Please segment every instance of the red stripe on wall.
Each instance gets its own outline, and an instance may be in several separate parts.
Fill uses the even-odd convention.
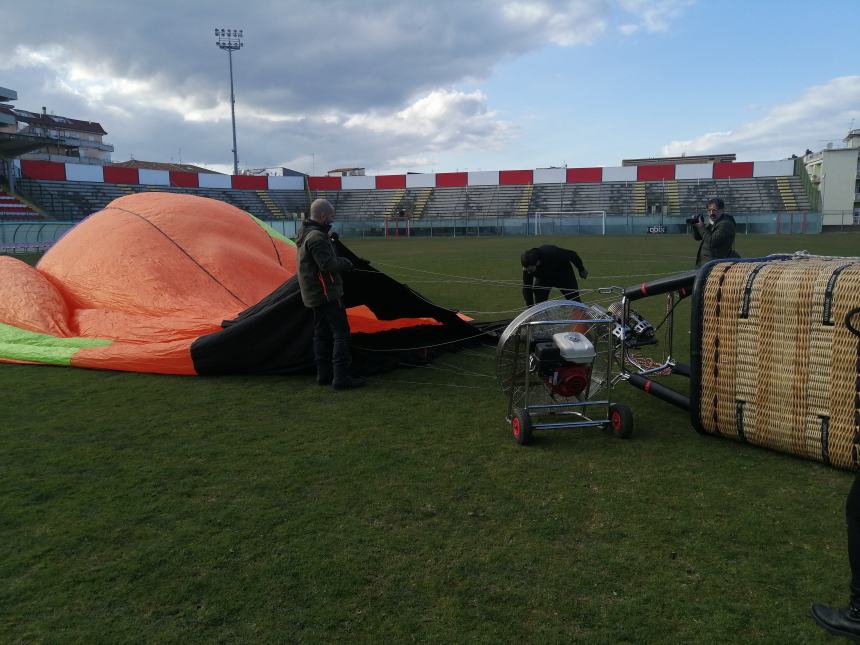
[[[309,190],[341,190],[341,177],[319,176],[321,177],[308,177],[308,186]]]
[[[52,180],[57,180],[62,181],[66,180],[65,168],[65,164],[54,162],[38,160],[21,160],[22,175],[33,179]]]
[[[406,175],[383,175],[381,176],[376,176],[376,189],[398,189],[406,187]]]
[[[178,187],[199,187],[198,173],[194,173],[174,171],[170,171],[170,185]]]
[[[105,166],[103,170],[104,180],[106,183],[129,184],[139,184],[139,174],[137,168],[116,167],[110,166]]]
[[[499,173],[499,185],[527,185],[533,183],[533,170],[501,170]]]
[[[591,183],[596,182],[598,183],[602,181],[602,167],[589,167],[587,168],[568,168],[567,171],[566,179],[568,183]]]
[[[464,172],[452,172],[448,173],[436,173],[436,187],[463,187],[467,186],[468,180],[468,173]]]
[[[671,164],[658,165],[637,166],[637,181],[650,181],[675,180],[675,165]]]
[[[714,163],[713,168],[713,179],[742,178],[752,178],[754,162],[728,162],[724,163]]]
[[[233,189],[268,190],[268,180],[266,176],[239,175],[241,176],[231,176],[231,184]]]

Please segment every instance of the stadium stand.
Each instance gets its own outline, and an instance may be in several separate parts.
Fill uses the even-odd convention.
[[[700,212],[709,197],[723,197],[731,214],[810,211],[810,202],[802,178],[795,175],[792,160],[769,162],[745,162],[668,166],[596,168],[565,168],[367,177],[310,177],[238,176],[110,167],[80,171],[74,164],[24,163],[18,189],[53,219],[80,220],[117,198],[135,192],[158,191],[194,194],[228,202],[264,220],[301,217],[310,200],[323,196],[337,208],[339,219],[372,219],[396,216],[402,208],[410,218],[531,216],[536,213],[568,213],[603,212],[609,215],[639,216],[657,214],[684,216]],[[97,172],[103,172],[103,181],[90,180]]]
[[[261,219],[294,218],[306,210],[306,199],[304,191],[256,191],[204,188],[187,188],[167,186],[106,184],[101,183],[35,180],[24,178],[18,181],[21,192],[29,196],[56,220],[79,220],[103,208],[114,199],[133,193],[156,191],[199,195],[233,204]]]
[[[534,187],[533,211],[550,212],[571,212],[604,211],[611,214],[625,214],[642,215],[653,212],[661,212],[668,215],[681,215],[701,211],[705,202],[712,196],[721,196],[734,213],[750,213],[809,210],[809,201],[799,177],[767,178],[649,182],[538,185]]]
[[[42,216],[31,209],[28,205],[23,203],[15,196],[0,190],[0,220],[7,221],[18,221],[37,220],[42,219]]]
[[[405,193],[405,189],[380,189],[376,190],[368,189],[366,190],[348,190],[338,191],[337,201],[332,201],[330,195],[333,191],[319,191],[320,195],[329,195],[328,199],[337,207],[337,218],[348,219],[357,219],[392,216],[396,214],[397,210],[402,202]]]

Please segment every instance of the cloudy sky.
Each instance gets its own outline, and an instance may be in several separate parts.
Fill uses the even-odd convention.
[[[0,85],[18,91],[18,108],[101,122],[115,148],[113,160],[181,161],[230,172],[232,165],[227,54],[215,47],[215,27],[242,28],[246,45],[233,57],[240,168],[287,167],[320,175],[332,167],[363,166],[371,174],[620,164],[622,158],[734,151],[740,160],[780,159],[843,138],[851,126],[860,128],[860,46],[857,38],[860,4],[857,0],[822,0],[817,3],[735,0],[255,0],[228,3],[214,0],[44,0],[4,4],[0,13]]]

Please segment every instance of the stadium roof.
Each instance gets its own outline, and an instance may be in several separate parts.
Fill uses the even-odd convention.
[[[622,160],[622,166],[670,165],[675,164],[723,163],[736,161],[736,153],[727,153],[725,154],[714,154],[689,156],[685,155],[672,157],[629,159]]]
[[[43,127],[47,129],[55,129],[59,128],[81,132],[104,135],[107,133],[99,123],[74,119],[62,116],[52,115],[45,112],[41,113],[36,113],[16,108],[0,106],[0,112],[14,116],[18,121],[26,123],[32,127]]]
[[[152,170],[162,170],[178,172],[215,174],[222,174],[212,170],[191,164],[169,163],[139,160],[132,159],[124,162],[115,162],[107,165],[118,167],[132,168]]]

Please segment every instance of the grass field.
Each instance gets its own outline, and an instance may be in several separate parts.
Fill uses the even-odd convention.
[[[316,386],[309,375],[276,377],[177,377],[0,364],[0,545],[0,642],[404,642],[823,642],[823,634],[806,615],[813,600],[841,603],[848,597],[843,506],[852,475],[791,457],[694,433],[686,414],[622,384],[614,393],[633,407],[636,434],[629,442],[609,438],[598,430],[545,431],[526,449],[515,444],[504,418],[505,402],[493,379],[492,347],[445,355],[428,368],[401,369],[375,377],[366,389],[338,393]],[[468,311],[481,321],[512,317],[520,307],[518,255],[534,238],[436,239],[346,241],[357,253],[440,304]],[[691,268],[696,247],[692,238],[558,238],[548,240],[579,250],[591,274],[583,287],[633,284],[657,275]],[[858,254],[860,235],[739,237],[737,247],[746,256],[801,249],[828,254]],[[687,351],[688,304],[678,307],[679,355]],[[655,323],[661,318],[662,299],[654,298],[638,307]]]

